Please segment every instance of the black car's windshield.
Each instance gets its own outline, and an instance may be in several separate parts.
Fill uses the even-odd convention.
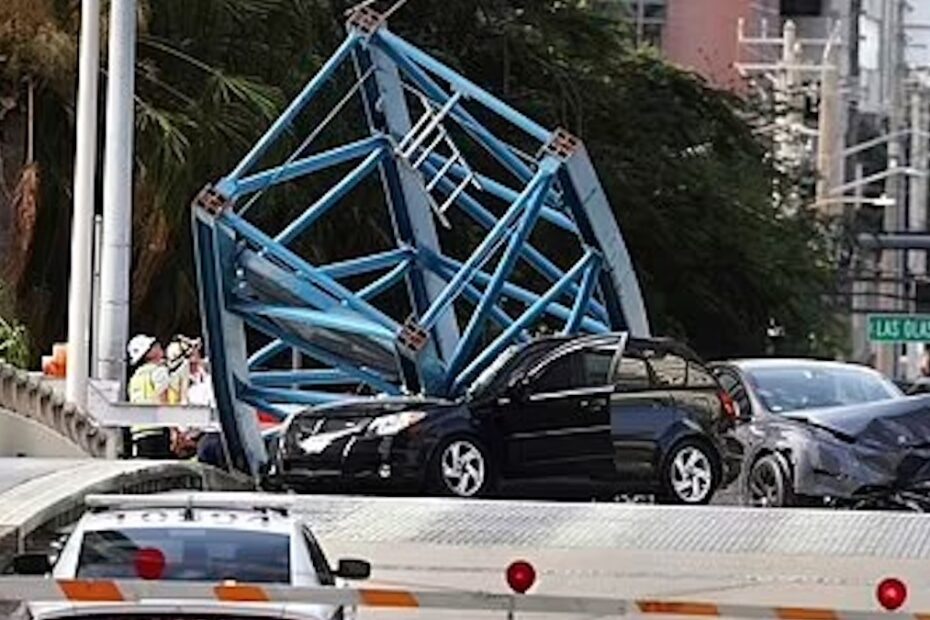
[[[228,579],[245,582],[268,583],[290,583],[290,536],[283,534],[226,529],[179,528],[132,528],[90,531],[84,534],[77,572],[77,578],[133,579],[139,577],[140,561],[146,564],[140,570],[155,571],[161,580],[220,581]]]
[[[774,413],[784,413],[809,409],[873,402],[894,398],[902,394],[891,382],[876,374],[864,369],[835,367],[795,366],[787,367],[754,369],[748,372],[750,384],[765,408]]]

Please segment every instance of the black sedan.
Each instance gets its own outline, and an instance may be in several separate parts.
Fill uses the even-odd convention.
[[[696,504],[709,502],[716,489],[736,476],[740,460],[739,444],[726,435],[735,421],[735,405],[691,351],[670,341],[628,339],[624,333],[577,338],[557,337],[541,339],[507,352],[478,378],[465,398],[455,402],[421,399],[371,399],[345,402],[296,413],[288,419],[278,447],[273,479],[295,490],[314,490],[327,481],[373,484],[376,488],[435,492],[469,498],[493,493],[501,482],[573,481],[580,489],[587,485],[620,493],[658,493],[667,501]]]
[[[738,404],[741,418],[735,435],[745,444],[744,480],[741,485],[745,503],[757,506],[827,505],[855,507],[891,507],[907,496],[926,496],[925,488],[930,480],[930,397],[905,398],[897,387],[880,373],[862,366],[825,361],[761,359],[714,364],[711,368]]]

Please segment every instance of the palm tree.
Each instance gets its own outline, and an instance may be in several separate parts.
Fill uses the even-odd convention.
[[[280,4],[272,0],[220,0],[202,3],[140,0],[136,85],[135,235],[137,239],[132,295],[137,307],[145,303],[157,287],[193,291],[188,273],[169,263],[185,259],[174,248],[188,246],[184,233],[188,205],[195,185],[212,174],[231,145],[238,152],[275,113],[282,99],[278,89],[265,86],[261,81],[224,71],[197,56],[201,53],[213,60],[221,59],[224,44],[203,27],[196,46],[182,25],[192,18],[206,19],[206,24],[250,17],[257,20]],[[66,0],[6,0],[0,4],[0,250],[6,260],[5,285],[18,293],[19,306],[40,351],[64,333],[63,293],[67,290],[73,147],[74,90],[79,3]],[[158,316],[160,328],[172,329],[179,323],[191,324],[197,318],[191,295],[181,295],[172,312]],[[12,316],[13,308],[0,306],[0,316]],[[173,283],[163,274],[180,274]],[[105,10],[101,30],[106,33]]]

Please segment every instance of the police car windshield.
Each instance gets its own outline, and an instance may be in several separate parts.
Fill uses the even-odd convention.
[[[148,576],[166,580],[203,581],[232,580],[257,583],[290,583],[290,539],[288,535],[227,529],[199,528],[128,528],[85,532],[77,573],[78,578],[134,579],[140,577],[140,552],[153,553],[160,559],[154,569],[150,560],[143,569],[161,574]]]

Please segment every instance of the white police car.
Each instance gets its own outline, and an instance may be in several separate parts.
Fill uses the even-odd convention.
[[[108,580],[147,580],[239,583],[302,586],[338,586],[343,579],[367,579],[371,566],[362,560],[341,560],[334,571],[309,528],[290,513],[290,498],[222,493],[173,493],[161,495],[120,496],[88,496],[85,501],[88,509],[64,545],[54,567],[43,565],[42,556],[20,556],[16,572],[33,574],[50,572],[55,579]],[[325,605],[268,603],[243,609],[241,604],[233,615],[324,620],[343,617],[343,609]],[[149,601],[133,607],[133,618],[144,611],[145,618],[179,617],[177,601]],[[31,603],[34,618],[75,617],[74,609],[65,610],[61,603]],[[222,603],[199,602],[197,618],[210,618],[222,610]],[[109,616],[116,610],[108,606]],[[185,612],[194,611],[188,604]]]

